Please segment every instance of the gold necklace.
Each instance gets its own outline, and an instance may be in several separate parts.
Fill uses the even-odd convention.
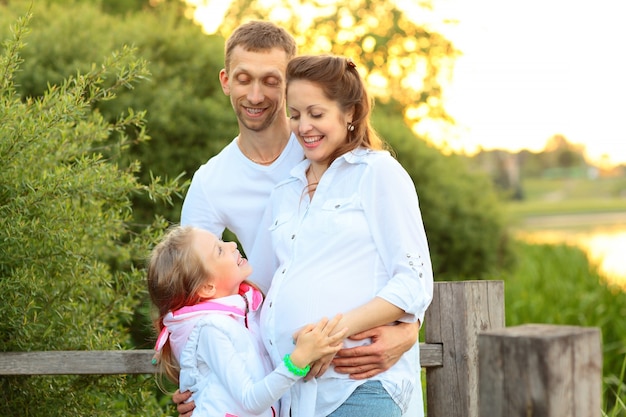
[[[281,148],[276,155],[272,158],[268,160],[264,161],[260,161],[253,158],[248,155],[240,144],[239,140],[237,140],[237,143],[240,150],[245,157],[254,163],[261,165],[269,165],[276,161],[281,154],[284,148],[284,146],[281,147]]]
[[[319,182],[318,176],[316,174],[312,166],[310,165],[308,169],[308,173],[309,171],[312,177],[313,177],[314,181],[311,181],[310,186],[317,185]]]
[[[306,188],[309,195],[309,198],[312,199],[319,183],[317,176],[314,171],[312,166],[310,165],[308,169],[307,168],[306,176],[308,184]]]

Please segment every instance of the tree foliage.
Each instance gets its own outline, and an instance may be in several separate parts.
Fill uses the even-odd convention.
[[[134,45],[138,55],[146,60],[151,77],[131,91],[120,91],[116,100],[99,103],[95,105],[106,120],[114,120],[117,114],[129,107],[146,111],[146,127],[151,139],[147,142],[131,140],[128,152],[122,155],[121,163],[127,164],[129,160],[139,160],[144,168],[138,175],[143,183],[147,183],[152,175],[173,178],[185,172],[183,179],[189,179],[198,166],[215,154],[237,134],[237,123],[228,98],[222,93],[218,80],[218,73],[223,65],[223,39],[218,36],[207,36],[198,26],[182,15],[178,5],[169,3],[122,15],[104,13],[97,3],[66,0],[59,4],[58,0],[35,5],[31,37],[22,54],[30,66],[16,75],[16,81],[21,87],[20,93],[25,97],[41,96],[49,84],[56,84],[77,70],[84,72],[90,69],[91,63],[123,45]],[[144,223],[154,215],[155,204],[145,198],[134,198],[135,221]],[[28,8],[29,0],[13,0],[0,15],[0,24]],[[174,197],[172,205],[161,205],[155,209],[173,222],[179,219],[182,197]]]
[[[427,106],[438,103],[440,88],[438,83],[444,62],[454,56],[453,48],[444,38],[411,22],[390,3],[360,2],[331,6],[321,17],[295,12],[295,3],[282,2],[292,14],[282,21],[298,40],[300,52],[328,52],[353,56],[366,78],[377,72],[389,79],[387,98],[378,93],[375,113],[381,121],[377,125],[417,184],[438,279],[480,278],[487,271],[499,266],[508,253],[506,238],[492,189],[455,158],[441,155],[408,129],[404,115],[409,106]],[[203,34],[200,28],[180,14],[180,9],[166,5],[145,9],[139,13],[110,16],[89,2],[76,2],[72,9],[52,3],[47,6],[38,6],[39,15],[31,44],[23,53],[35,65],[17,76],[27,96],[38,96],[45,88],[47,82],[54,82],[78,68],[87,69],[90,62],[121,44],[132,43],[147,61],[152,78],[129,93],[120,93],[116,100],[96,105],[107,121],[127,107],[147,110],[146,123],[151,142],[133,144],[125,157],[137,158],[145,168],[141,180],[149,181],[149,171],[165,177],[174,177],[185,171],[184,178],[188,180],[198,167],[218,151],[237,134],[236,120],[229,102],[220,89],[217,75],[223,64],[223,36]],[[254,1],[235,1],[220,30],[226,36],[238,22],[252,18],[267,18],[281,22]],[[155,205],[145,199],[134,201],[134,210],[140,224],[155,213]],[[175,198],[173,207],[162,206],[156,209],[173,222],[179,219],[181,199]],[[427,68],[418,84],[406,84],[412,67]],[[67,37],[73,31],[80,31],[81,40],[59,43],[55,39]],[[420,51],[405,48],[416,43],[420,45]],[[349,30],[346,21],[354,26]]]
[[[140,261],[166,222],[163,218],[154,219],[156,212],[172,222],[179,219],[182,185],[166,178],[189,178],[198,166],[216,153],[237,134],[237,123],[229,102],[220,89],[217,75],[223,63],[223,36],[208,36],[181,14],[181,9],[170,2],[133,12],[109,14],[100,3],[65,0],[32,3],[28,0],[16,0],[0,5],[0,39],[11,37],[8,26],[31,6],[34,14],[27,45],[20,30],[3,48],[1,68],[0,151],[4,170],[0,182],[0,293],[3,299],[0,350],[103,349],[133,346],[128,326],[137,330],[137,316],[144,316],[144,278]],[[410,103],[400,90],[400,77],[392,77],[389,98],[379,97],[374,123],[415,181],[431,248],[437,279],[480,278],[506,258],[506,238],[491,187],[454,157],[445,156],[413,135],[402,115]],[[58,377],[52,378],[0,378],[0,384],[8,401],[0,410],[2,415],[49,415],[73,413],[79,415],[148,415],[154,405],[153,381],[140,378],[100,377]],[[371,12],[354,12],[356,37],[349,42],[343,38],[349,32],[328,17],[316,22],[332,53],[359,55],[359,70],[394,75],[385,51],[403,36],[414,37],[421,29],[409,26],[396,38],[393,31],[407,22],[397,13],[386,27],[371,20]],[[440,36],[420,36],[421,51],[414,57],[434,63],[411,101],[428,105],[437,102],[437,49]],[[289,26],[301,43],[301,52],[318,37]],[[378,2],[367,2],[378,16],[386,9],[373,8]],[[340,15],[360,8],[341,8]],[[408,60],[406,69],[418,62]],[[123,45],[133,45],[133,53]]]
[[[408,126],[426,119],[443,123],[451,122],[441,103],[441,84],[458,52],[446,38],[411,20],[392,2],[369,0],[353,0],[348,2],[294,1],[277,0],[269,11],[264,3],[256,0],[233,0],[219,31],[226,38],[241,22],[253,19],[268,19],[282,25],[295,36],[300,53],[328,53],[352,57],[377,102],[374,125],[395,151],[397,157],[415,182],[428,235],[436,278],[452,280],[484,277],[487,273],[507,264],[511,256],[501,208],[492,185],[484,174],[472,171],[461,158],[443,155],[414,134]]]
[[[444,122],[450,120],[441,102],[441,80],[447,76],[458,53],[450,41],[440,34],[413,20],[392,1],[366,0],[352,0],[345,2],[276,0],[269,12],[265,3],[257,0],[233,0],[219,31],[226,38],[241,22],[253,19],[269,19],[283,26],[295,36],[300,53],[329,53],[350,57],[354,60],[374,96],[385,103],[390,99],[401,104],[403,113],[410,124],[417,123],[423,119],[436,119]],[[424,1],[421,6],[428,9],[428,2]]]
[[[0,181],[0,311],[0,351],[111,349],[132,347],[128,327],[145,287],[141,265],[149,248],[166,224],[157,217],[149,228],[131,228],[132,194],[145,193],[156,199],[171,200],[171,194],[180,190],[176,182],[140,184],[137,178],[140,166],[137,161],[121,167],[110,156],[126,151],[127,131],[132,130],[139,141],[146,140],[144,113],[129,109],[110,122],[94,109],[97,104],[113,100],[119,91],[130,89],[148,77],[145,60],[136,58],[132,48],[124,48],[57,84],[51,85],[41,96],[22,98],[15,80],[17,73],[27,70],[29,63],[20,55],[29,23],[25,17],[12,27],[14,35],[4,43],[0,60],[0,155],[3,165]],[[0,404],[0,416],[34,416],[98,415],[143,416],[160,412],[153,391],[153,381],[144,377],[0,377],[0,388],[5,399]]]

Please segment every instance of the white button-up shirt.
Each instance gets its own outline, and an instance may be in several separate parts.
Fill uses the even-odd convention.
[[[264,343],[276,366],[283,356],[293,350],[292,334],[304,325],[357,307],[378,296],[407,312],[403,320],[410,322],[422,318],[432,298],[433,276],[427,241],[414,185],[408,174],[388,152],[359,149],[337,158],[323,175],[311,201],[307,191],[306,171],[310,162],[305,160],[291,171],[292,177],[278,185],[273,192],[261,227],[269,229],[270,233],[261,231],[249,261],[257,272],[254,277],[271,276],[270,271],[275,271],[261,314],[261,331]],[[293,416],[324,416],[336,409],[363,381],[350,380],[348,375],[336,373],[331,369],[320,378],[306,383],[298,382],[291,390]],[[380,381],[404,412],[415,384],[420,382],[417,345],[391,369],[373,378]],[[370,342],[346,340],[345,346],[349,347]]]

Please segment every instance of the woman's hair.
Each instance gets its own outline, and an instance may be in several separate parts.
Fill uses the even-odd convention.
[[[227,73],[230,72],[230,65],[232,53],[237,46],[241,46],[245,51],[258,52],[266,52],[276,48],[284,50],[289,60],[297,54],[297,46],[294,38],[284,29],[271,22],[265,21],[251,21],[239,26],[230,36],[227,40],[225,46],[225,69]]]
[[[354,63],[350,60],[343,57],[326,55],[304,55],[292,59],[288,64],[286,78],[288,91],[290,82],[297,80],[304,80],[314,83],[321,88],[326,98],[337,102],[342,111],[347,112],[353,110],[352,124],[355,130],[349,130],[347,125],[347,142],[334,151],[331,156],[329,164],[343,154],[359,147],[378,150],[385,148],[385,144],[372,127],[370,121],[370,115],[373,105]]]
[[[149,293],[153,304],[156,308],[156,315],[153,319],[153,323],[157,336],[161,332],[163,325],[163,319],[168,312],[177,310],[185,306],[194,305],[201,301],[199,291],[211,275],[194,249],[193,242],[195,228],[187,226],[173,226],[167,233],[163,239],[152,251],[148,265],[147,280]],[[177,384],[179,373],[179,367],[172,353],[169,342],[163,346],[160,361],[160,371]]]

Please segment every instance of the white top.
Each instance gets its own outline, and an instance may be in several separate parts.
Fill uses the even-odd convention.
[[[210,301],[208,307],[194,306],[191,312],[168,314],[164,322],[171,333],[169,337],[172,349],[181,366],[179,387],[181,392],[190,390],[196,407],[193,412],[194,417],[221,417],[230,415],[240,417],[250,417],[254,416],[275,417],[279,411],[277,402],[300,377],[295,376],[281,362],[273,372],[271,362],[259,339],[258,324],[258,315],[256,311],[250,311],[247,315],[249,330],[245,324],[245,304],[240,294]],[[218,311],[209,305],[219,304],[242,312]],[[292,344],[288,352],[294,349]]]
[[[285,351],[292,343],[292,334],[303,325],[353,309],[378,296],[403,309],[407,314],[402,321],[421,320],[432,299],[433,277],[428,246],[414,185],[409,176],[399,163],[386,152],[359,149],[337,159],[323,175],[311,202],[306,191],[306,171],[310,161],[303,161],[291,171],[292,177],[278,185],[273,192],[263,222],[263,228],[268,226],[270,233],[259,233],[259,238],[267,237],[255,245],[255,268],[266,271],[276,271],[261,314],[262,339],[275,365],[279,363]],[[291,390],[293,416],[326,416],[335,409],[364,381],[351,380],[348,375],[336,373],[331,368],[319,379],[305,383],[297,382]],[[419,384],[418,344],[394,366],[373,378],[380,381],[404,412],[415,384]],[[346,340],[346,347],[356,346],[357,342]],[[314,405],[315,414],[307,413]]]
[[[304,153],[293,133],[288,143],[278,159],[269,166],[256,164],[243,155],[238,146],[236,138],[220,152],[199,168],[195,173],[183,203],[181,215],[181,224],[195,226],[211,232],[220,238],[226,227],[236,235],[254,270],[255,262],[249,256],[257,234],[258,226],[260,222],[271,191],[276,184],[288,177],[289,171],[304,159]],[[259,277],[254,273],[249,279],[254,282],[267,294],[271,276]]]

